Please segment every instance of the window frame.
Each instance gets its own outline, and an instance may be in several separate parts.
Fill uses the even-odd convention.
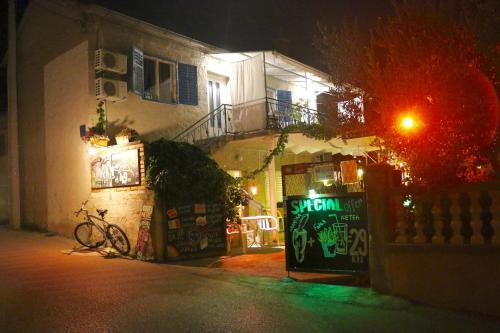
[[[144,78],[144,91],[141,99],[145,100],[165,104],[178,104],[178,87],[177,62],[173,60],[161,58],[149,55],[144,54],[144,70],[143,74]],[[172,100],[171,102],[165,101],[160,101],[160,63],[165,64],[170,66],[171,72],[171,96]],[[155,70],[154,69],[155,77],[155,93],[158,99],[146,97],[146,91],[145,84],[146,86],[145,77],[145,64],[146,60],[153,61]]]

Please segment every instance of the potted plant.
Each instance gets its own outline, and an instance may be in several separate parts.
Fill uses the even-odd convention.
[[[103,146],[107,146],[110,140],[108,136],[105,134],[106,128],[106,118],[105,111],[103,107],[104,103],[102,100],[98,105],[96,111],[98,115],[98,121],[96,125],[88,129],[82,139],[85,143],[89,142],[93,145]]]
[[[126,127],[125,127],[119,131],[115,136],[116,144],[119,145],[126,144],[130,142],[132,142],[138,139],[138,132],[133,129]]]

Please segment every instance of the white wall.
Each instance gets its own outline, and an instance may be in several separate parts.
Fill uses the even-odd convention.
[[[88,197],[90,189],[90,165],[88,159],[87,147],[80,138],[79,126],[86,123],[88,116],[88,57],[89,53],[88,42],[86,41],[60,55],[47,64],[44,69],[45,135],[48,225],[49,230],[70,234],[74,226],[71,222],[74,218],[72,212],[79,208],[79,204]]]

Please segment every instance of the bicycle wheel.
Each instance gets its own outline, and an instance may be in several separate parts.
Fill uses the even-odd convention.
[[[74,235],[76,240],[82,245],[89,248],[96,248],[104,244],[105,240],[105,235],[96,227],[92,223],[88,222],[84,222],[77,225],[74,231]]]
[[[110,240],[112,245],[119,253],[123,255],[127,255],[129,253],[130,249],[130,244],[128,239],[126,235],[122,229],[115,225],[111,224],[110,224],[107,229],[107,236],[109,240]]]

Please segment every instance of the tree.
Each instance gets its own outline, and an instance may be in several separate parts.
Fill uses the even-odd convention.
[[[346,100],[346,111],[339,121],[344,135],[357,126],[366,126],[384,141],[384,145],[393,151],[410,166],[413,175],[429,184],[453,183],[462,180],[477,180],[486,175],[488,160],[485,155],[492,148],[498,124],[499,115],[497,95],[500,45],[498,40],[499,8],[498,2],[488,0],[480,1],[467,0],[454,2],[418,1],[402,1],[394,4],[394,13],[381,19],[368,35],[362,33],[356,23],[344,25],[338,29],[321,28],[317,44],[330,73],[332,82],[338,88],[333,92],[338,100]],[[356,94],[362,97],[364,110],[352,99]]]

